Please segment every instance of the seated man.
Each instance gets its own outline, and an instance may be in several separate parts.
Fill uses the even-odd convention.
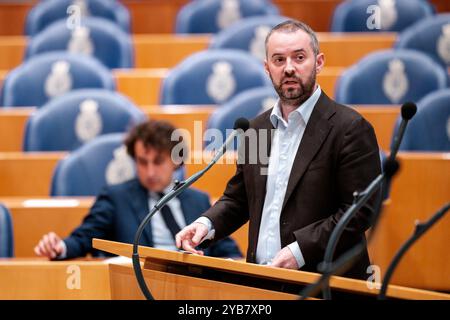
[[[81,225],[73,231],[71,235],[63,240],[53,232],[44,235],[35,248],[35,253],[40,256],[45,256],[51,259],[64,259],[84,256],[89,252],[95,256],[99,254],[92,246],[92,238],[99,238],[128,243],[133,243],[135,233],[140,223],[150,210],[163,194],[169,192],[173,186],[172,178],[174,171],[179,167],[172,161],[171,154],[172,148],[180,142],[171,140],[171,135],[176,128],[165,122],[151,120],[137,126],[131,130],[125,142],[129,155],[135,160],[137,171],[137,178],[121,184],[105,187],[98,196],[88,215],[84,219]],[[140,244],[157,248],[172,250],[177,250],[174,239],[175,235],[180,229],[196,220],[200,215],[210,207],[209,197],[205,193],[192,189],[187,189],[177,197],[173,199],[152,217],[151,221],[143,233]],[[219,257],[241,257],[241,253],[232,239],[227,238],[206,250],[205,255]]]

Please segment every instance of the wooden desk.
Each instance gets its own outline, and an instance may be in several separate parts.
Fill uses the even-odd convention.
[[[15,300],[110,300],[109,265],[101,260],[94,260],[86,261],[80,260],[60,261],[56,262],[47,260],[42,258],[36,258],[32,259],[0,259],[0,299]]]
[[[211,35],[181,35],[159,34],[136,34],[132,36],[135,59],[135,68],[171,68],[175,66],[187,57],[197,52],[207,49],[211,40]],[[321,50],[325,55],[326,66],[333,67],[347,67],[353,64],[366,55],[377,50],[381,50],[391,48],[396,38],[396,33],[373,33],[351,34],[318,33],[318,38]],[[23,61],[27,44],[27,37],[17,36],[0,36],[0,69],[6,70],[10,70],[16,67]]]
[[[24,196],[31,197],[46,196],[50,194],[51,177],[58,161],[64,157],[67,153],[32,153],[26,154],[21,152],[0,153],[0,196]]]
[[[156,105],[149,106],[143,105],[139,107],[152,119],[168,121],[178,128],[186,129],[192,137],[204,132],[207,126],[208,119],[211,114],[217,108],[214,106],[192,106],[188,105],[178,106],[165,106],[163,107]],[[34,108],[0,108],[0,152],[20,152],[22,148],[25,126],[28,119],[31,113],[37,109]],[[356,108],[374,127],[380,147],[384,150],[389,150],[390,143],[395,122],[399,114],[399,106],[372,106],[368,105]],[[200,150],[203,146],[197,143],[195,150]]]
[[[62,237],[68,236],[76,227],[80,225],[93,203],[95,197],[88,197],[66,198],[59,197],[55,198],[45,197],[40,197],[37,199],[25,197],[16,197],[12,198],[0,198],[0,202],[6,206],[10,211],[12,216],[14,237],[14,253],[15,257],[35,257],[34,249],[43,235],[51,231]]]
[[[417,154],[399,153],[402,169],[392,182],[390,203],[383,215],[374,240],[369,246],[369,250],[372,263],[379,266],[383,275],[395,252],[413,231],[414,221],[427,219],[450,198],[450,154]],[[414,287],[435,290],[450,290],[450,284],[448,276],[450,270],[448,249],[450,220],[445,218],[432,228],[411,250],[404,258],[393,278],[391,283]],[[4,202],[12,210],[15,231],[17,235],[16,244],[16,253],[25,256],[30,256],[36,241],[44,233],[54,228],[55,232],[67,233],[78,224],[90,206],[92,200],[84,199],[78,206],[63,208],[50,208],[24,207],[23,199],[1,198],[0,202]],[[235,168],[233,164],[216,166],[195,184],[196,187],[210,193],[214,199],[221,195],[229,178],[233,175]],[[243,226],[233,236],[245,254],[247,246],[247,226]],[[12,179],[22,179],[28,175],[27,168],[34,167],[19,165],[25,160],[18,158],[14,161],[20,167],[24,168],[20,175],[1,180],[0,185],[4,183],[14,185]],[[197,165],[187,165],[187,176],[205,166],[197,163]],[[3,178],[4,165],[0,159],[0,174]],[[44,175],[33,180],[44,181],[50,178]],[[23,234],[30,239],[24,240]],[[33,226],[34,230],[25,228]],[[50,228],[45,221],[49,221]],[[27,220],[33,222],[27,224]],[[48,196],[43,194],[44,199]]]
[[[280,282],[296,286],[295,294],[304,286],[315,282],[320,275],[316,273],[286,269],[215,258],[201,256],[139,246],[139,252],[140,258],[145,259],[143,275],[149,288],[155,295],[157,299],[254,299],[262,300],[267,299],[296,299],[297,295],[280,292]],[[110,269],[111,283],[111,299],[142,299],[142,295],[136,283],[133,279],[133,269],[129,266],[116,266],[112,264]],[[330,288],[334,291],[346,292],[348,299],[374,296],[378,294],[378,289],[368,288],[366,281],[334,276],[330,280]],[[391,298],[404,299],[449,299],[450,295],[431,291],[427,291],[393,285],[390,285],[387,291],[387,296]],[[123,243],[94,239],[93,246],[98,249],[131,258],[132,250],[132,245]],[[217,290],[218,286],[222,290]]]
[[[36,199],[24,197],[11,197],[9,198],[0,198],[0,202],[10,210],[13,222],[14,242],[14,253],[15,257],[35,257],[34,248],[43,235],[51,231],[64,238],[68,236],[74,229],[80,225],[83,219],[89,211],[95,199],[94,197],[40,197]],[[237,243],[245,257],[248,244],[247,236],[248,232],[248,225],[246,224],[230,236],[237,242]],[[210,201],[215,202],[216,198]]]

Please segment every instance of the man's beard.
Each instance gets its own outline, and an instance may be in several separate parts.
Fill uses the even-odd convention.
[[[275,84],[271,75],[270,76],[274,87],[282,103],[293,106],[299,106],[309,98],[313,93],[316,81],[316,70],[313,68],[313,72],[310,77],[306,79],[305,83],[302,82],[301,79],[295,76],[287,77],[289,76],[284,76],[281,80],[279,85]],[[298,82],[299,88],[292,88],[283,89],[283,82],[285,78],[294,79]]]

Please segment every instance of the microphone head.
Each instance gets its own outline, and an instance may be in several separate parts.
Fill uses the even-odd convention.
[[[410,120],[415,114],[417,110],[417,107],[415,103],[413,102],[407,102],[403,104],[401,108],[401,115],[404,120]]]
[[[240,118],[239,118],[235,121],[233,129],[236,130],[240,129],[244,131],[248,130],[250,125],[248,119],[242,117]]]
[[[384,163],[383,166],[383,170],[384,176],[388,179],[389,179],[394,175],[395,175],[399,168],[399,162],[395,159],[393,159],[387,158]]]

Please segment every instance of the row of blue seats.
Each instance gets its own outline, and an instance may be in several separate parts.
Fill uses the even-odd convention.
[[[429,56],[416,50],[397,49],[380,51],[367,56],[355,65],[344,72],[337,82],[335,96],[338,102],[349,104],[400,104],[406,101],[417,101],[430,92],[448,87],[448,74],[446,68],[432,60]],[[223,104],[241,91],[260,86],[270,85],[270,81],[265,72],[261,63],[242,50],[222,49],[204,51],[191,55],[171,70],[163,82],[160,100],[160,104],[191,104],[195,105],[208,104]],[[36,56],[11,72],[5,78],[0,98],[0,105],[5,106],[42,106],[52,98],[74,89],[85,88],[102,88],[113,90],[115,86],[111,72],[91,57],[60,52],[53,52]]]
[[[422,19],[433,15],[435,11],[433,6],[426,0],[347,0],[337,6],[333,15],[331,26],[332,32],[401,31],[412,24]],[[277,15],[281,14],[279,8],[269,0],[212,0],[204,1],[192,1],[181,8],[177,15],[175,29],[175,33],[216,33],[247,17]],[[27,17],[25,30],[27,35],[34,35],[41,31],[50,24],[60,19],[66,19],[68,14],[76,14],[98,16],[109,20],[117,24],[126,32],[130,32],[130,15],[126,8],[117,1],[113,0],[46,0],[39,3],[30,11]],[[78,6],[75,10],[73,5]]]
[[[59,20],[53,23],[31,39],[27,47],[25,58],[29,58],[44,52],[59,50],[68,50],[72,52],[94,55],[109,68],[130,68],[134,66],[134,57],[133,46],[130,35],[106,19],[93,17],[80,19],[80,27],[69,29],[65,20]],[[450,14],[443,14],[424,18],[408,27],[400,34],[396,43],[396,48],[408,48],[425,52],[438,62],[446,66],[450,65],[450,55],[447,44],[450,40],[449,31],[446,26],[450,24]],[[224,29],[213,37],[210,47],[212,49],[238,49],[250,52],[260,60],[265,58],[264,43],[265,38],[271,27],[289,18],[277,15],[251,17],[244,19]]]
[[[23,148],[24,151],[72,151],[101,135],[117,132],[126,132],[129,128],[146,119],[145,114],[125,97],[117,93],[106,90],[96,89],[84,89],[73,91],[50,101],[47,105],[31,115],[26,125]],[[418,101],[418,113],[412,121],[401,146],[401,150],[418,151],[439,151],[446,152],[450,151],[450,89],[442,89],[430,93]],[[208,120],[207,129],[219,129],[223,138],[233,128],[234,120],[240,117],[253,118],[272,107],[278,97],[271,86],[263,86],[243,91],[224,104],[220,105]],[[210,144],[210,148],[217,148],[216,144]]]

